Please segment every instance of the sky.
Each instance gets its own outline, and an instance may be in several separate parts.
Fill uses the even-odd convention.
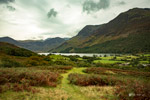
[[[17,40],[39,40],[49,38],[60,37],[64,38],[65,37],[72,37],[78,34],[78,33],[81,29],[87,25],[98,25],[109,22],[109,21],[113,19],[121,13],[133,8],[137,7],[142,8],[150,8],[150,0],[0,0],[0,37],[8,36],[13,38]]]

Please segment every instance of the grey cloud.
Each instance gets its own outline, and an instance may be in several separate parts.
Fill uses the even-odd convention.
[[[109,7],[110,3],[110,1],[108,0],[100,0],[97,2],[92,1],[94,0],[88,0],[84,2],[83,5],[83,12],[87,12],[88,15],[90,12],[95,12],[100,10],[101,9],[105,9]]]
[[[54,10],[56,9],[52,8],[52,10],[51,8],[47,15],[49,17],[47,18],[56,17],[58,12]]]
[[[79,5],[77,4],[81,4],[85,1],[83,0],[68,0],[67,2],[70,4]]]
[[[71,7],[68,3],[66,6],[67,8],[71,8]]]
[[[123,1],[119,2],[119,5],[123,5],[127,4]]]
[[[7,9],[10,11],[15,11],[16,9],[15,8],[11,6],[7,6]]]
[[[52,33],[42,33],[42,35],[50,35]]]
[[[7,4],[11,2],[15,2],[15,0],[0,0],[0,4]]]

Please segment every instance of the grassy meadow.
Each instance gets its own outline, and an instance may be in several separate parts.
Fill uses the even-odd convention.
[[[89,57],[83,56],[85,57],[75,56],[69,56],[55,55],[51,54],[47,56],[34,54],[29,56],[16,55],[12,55],[1,53],[0,56],[0,100],[149,100],[150,90],[150,54],[122,55],[98,57],[98,56]]]

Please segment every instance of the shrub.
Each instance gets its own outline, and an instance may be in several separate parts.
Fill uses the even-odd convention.
[[[108,86],[108,85],[112,86],[123,83],[119,80],[113,77],[102,77],[95,75],[90,75],[76,74],[69,74],[68,81],[69,79],[70,83],[81,86],[88,86],[93,85],[104,86]]]
[[[98,62],[100,63],[95,63],[95,67],[105,67],[109,68],[113,67],[113,64],[108,64],[102,63]]]
[[[1,65],[3,67],[20,67],[24,65],[22,65],[18,62],[9,58],[2,58],[1,61],[2,62]]]
[[[73,61],[77,62],[79,57],[81,56],[76,56],[78,55],[74,56],[68,56],[68,59],[69,57],[71,61]]]
[[[40,71],[36,72],[28,70],[29,71],[25,71],[21,72],[23,71],[10,70],[6,71],[7,70],[1,70],[0,73],[0,85],[2,85],[8,83],[12,83],[25,84],[29,84],[31,86],[47,86],[56,87],[56,85],[60,82],[58,81],[62,78],[61,77],[58,73],[43,71]]]
[[[39,62],[35,60],[28,60],[27,62],[27,66],[30,67],[31,66],[35,66],[39,65]]]
[[[116,90],[115,91],[115,96],[116,94],[119,98],[119,100],[150,100],[150,84],[141,83],[137,82],[134,82],[134,84],[130,82],[128,82],[128,85],[123,85],[117,86]]]
[[[62,73],[66,73],[68,69],[69,70],[73,68],[72,66],[37,66],[39,67],[35,67],[42,70],[48,70],[52,72]]]
[[[16,83],[12,84],[8,83],[2,86],[1,84],[0,89],[0,93],[7,92],[5,91],[12,90],[16,92],[21,92],[26,91],[34,93],[38,92],[40,91],[32,87],[27,84],[20,84]]]
[[[63,70],[70,70],[74,67],[70,66],[57,66],[55,67],[54,68],[54,69]]]
[[[77,64],[77,67],[91,67],[91,64],[87,62],[83,61],[79,61],[75,64]]]
[[[26,66],[30,67],[33,66],[40,66],[43,65],[41,66],[51,65],[51,61],[50,58],[49,58],[45,56],[32,56],[28,58],[26,62]]]
[[[109,74],[111,74],[106,72],[108,71],[112,71],[114,73],[121,75],[129,75],[139,77],[139,76],[146,77],[150,77],[150,72],[143,72],[137,71],[127,70],[117,69],[111,68],[107,68],[95,67],[91,67],[93,68],[88,68],[84,70],[85,73],[89,73],[98,74],[106,74],[104,75]]]
[[[92,63],[93,61],[99,59],[95,56],[91,57],[83,56],[83,60],[84,58],[88,63]]]
[[[137,66],[139,64],[139,60],[137,59],[132,59],[130,62],[131,65],[133,66]]]
[[[70,66],[74,66],[75,64],[73,61],[61,59],[62,60],[58,59],[55,61],[54,60],[54,64],[57,65],[64,65],[67,66],[65,65]]]
[[[0,84],[0,93],[4,92],[3,91],[3,88]]]
[[[90,75],[90,73],[99,74],[107,74],[105,72],[107,71],[103,68],[102,68],[98,67],[100,68],[94,67],[90,67],[92,68],[88,68],[84,70],[85,73],[89,73]]]

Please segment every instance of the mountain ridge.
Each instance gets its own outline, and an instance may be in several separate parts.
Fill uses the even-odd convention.
[[[100,25],[94,25],[87,28],[87,26],[82,29],[77,35],[64,43],[55,49],[49,51],[52,52],[77,52],[84,53],[86,52],[91,53],[89,52],[99,53],[97,52],[103,53],[105,50],[101,50],[100,45],[106,42],[116,40],[122,38],[127,38],[130,36],[135,38],[132,40],[141,41],[142,41],[142,38],[138,38],[139,40],[134,39],[137,37],[130,35],[146,35],[150,38],[150,34],[146,34],[146,33],[150,33],[150,9],[146,8],[134,8],[120,14],[114,19],[107,23]],[[99,45],[98,49],[100,50],[98,51],[96,49],[96,51],[92,49],[93,45],[94,47],[95,45]],[[126,52],[125,50],[121,51],[115,50],[114,51],[110,50],[106,50],[108,52],[109,54],[109,51],[114,52]],[[127,51],[128,53],[137,52],[144,52],[142,51],[138,51],[138,49],[136,50],[132,51]],[[119,45],[121,45],[118,49],[122,48],[120,47],[124,48],[125,47],[121,44]],[[148,42],[150,41],[146,37],[142,37],[148,40],[144,40]],[[110,45],[106,47],[105,48],[109,49]],[[91,49],[86,50],[86,48],[92,48]],[[132,46],[134,47],[133,45],[129,45],[132,47]],[[150,51],[149,49],[145,51]],[[133,44],[136,45],[136,43]],[[127,47],[129,46],[127,45],[126,45]],[[127,40],[129,39],[124,39]],[[123,41],[126,42],[128,41]],[[86,34],[87,32],[87,36]]]
[[[36,52],[47,52],[49,50],[58,46],[67,40],[69,39],[67,38],[63,38],[65,39],[57,37],[55,38],[48,38],[44,40],[14,40],[13,38],[7,37],[1,37],[0,40],[0,42],[5,42],[10,43],[23,48]]]

